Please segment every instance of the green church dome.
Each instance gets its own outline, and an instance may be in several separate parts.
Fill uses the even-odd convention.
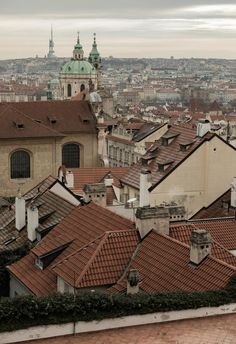
[[[68,62],[61,68],[61,73],[72,74],[96,74],[96,68],[88,62],[84,60],[72,60]]]

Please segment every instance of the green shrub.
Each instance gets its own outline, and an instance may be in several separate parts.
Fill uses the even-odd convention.
[[[0,303],[0,331],[9,331],[36,325],[41,325],[56,324],[75,321],[83,321],[100,320],[106,318],[111,318],[120,317],[137,314],[145,314],[155,312],[161,312],[177,310],[192,309],[203,307],[213,307],[236,302],[236,288],[228,288],[226,289],[204,292],[169,292],[149,295],[142,293],[131,295],[110,294],[99,292],[82,292],[77,295],[67,294],[52,294],[46,297],[26,296],[20,296],[12,299],[8,298],[3,299]]]

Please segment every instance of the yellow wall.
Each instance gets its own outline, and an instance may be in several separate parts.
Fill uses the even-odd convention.
[[[9,140],[1,140],[0,151],[0,196],[10,197],[11,196],[16,196],[17,191],[20,183],[25,182],[20,187],[23,194],[49,175],[57,176],[58,169],[62,162],[62,145],[70,142],[79,143],[81,148],[81,167],[94,167],[98,166],[97,141],[97,134],[78,134],[76,135],[68,135],[62,139],[48,138]],[[10,156],[14,151],[19,149],[23,149],[29,152],[31,156],[31,177],[23,180],[19,179],[10,179]]]

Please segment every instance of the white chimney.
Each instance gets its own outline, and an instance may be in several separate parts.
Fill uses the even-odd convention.
[[[235,178],[234,176],[233,181],[231,184],[231,205],[232,207],[236,207],[236,176]]]
[[[38,228],[39,224],[39,219],[38,208],[33,206],[27,208],[27,227],[28,239],[32,242],[36,240],[36,229]]]
[[[111,175],[109,174],[105,177],[104,182],[106,187],[114,185],[113,184],[113,179]]]
[[[15,225],[16,229],[20,231],[25,225],[26,224],[25,213],[26,210],[25,205],[25,199],[22,197],[16,197],[15,200]]]
[[[67,171],[66,174],[66,186],[69,188],[74,188],[74,175],[72,171]]]
[[[141,238],[145,237],[151,230],[155,230],[157,232],[162,234],[169,235],[169,226],[170,218],[169,211],[167,208],[161,207],[138,207],[136,213],[136,227],[139,232]]]
[[[196,265],[198,265],[211,253],[211,249],[212,241],[210,234],[205,230],[203,230],[197,229],[192,231],[190,239],[191,246],[190,247],[190,262]]]
[[[210,131],[211,127],[209,120],[205,119],[199,119],[199,120],[197,124],[197,136],[199,137],[203,137],[206,133]]]
[[[150,201],[149,192],[148,190],[151,185],[151,173],[148,169],[142,168],[140,175],[140,207],[150,206]]]

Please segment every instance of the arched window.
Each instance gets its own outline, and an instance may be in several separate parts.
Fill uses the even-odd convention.
[[[65,144],[62,149],[62,164],[66,166],[67,168],[80,167],[80,148],[78,144],[76,144],[70,143],[72,144]]]
[[[18,150],[11,155],[10,162],[11,175],[11,179],[22,178],[30,178],[30,156],[27,152],[22,150]]]
[[[71,97],[72,93],[71,84],[68,84],[67,87],[67,96],[70,97]]]

